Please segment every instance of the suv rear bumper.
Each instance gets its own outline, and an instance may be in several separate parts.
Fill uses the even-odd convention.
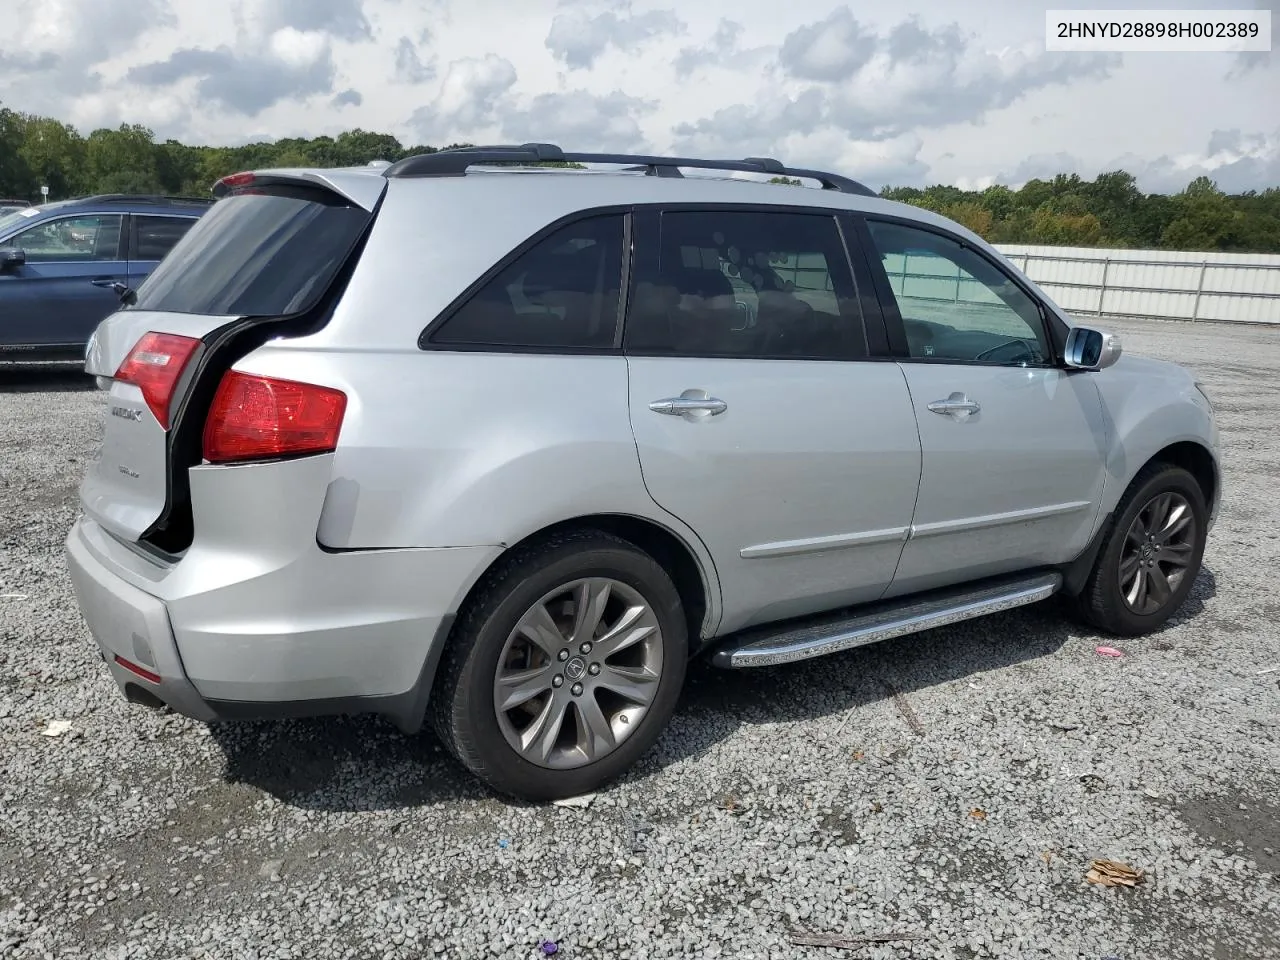
[[[230,517],[208,543],[198,538],[180,561],[165,566],[140,555],[88,517],[77,520],[66,541],[67,561],[80,610],[118,685],[130,699],[155,705],[157,701],[184,715],[203,721],[368,712],[384,714],[408,732],[420,727],[435,668],[455,612],[466,592],[501,549],[493,547],[326,552],[315,543],[313,511],[308,538],[298,540],[294,504],[282,504],[251,519],[259,524],[252,532]],[[118,662],[118,657],[143,670],[145,677]],[[282,464],[289,471],[309,468]]]

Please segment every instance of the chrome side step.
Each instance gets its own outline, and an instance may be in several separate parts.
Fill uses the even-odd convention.
[[[750,629],[728,637],[712,656],[713,665],[728,669],[769,666],[826,655],[875,642],[951,624],[1047,599],[1061,587],[1063,577],[1056,570],[985,581],[923,595],[878,603],[868,607]]]

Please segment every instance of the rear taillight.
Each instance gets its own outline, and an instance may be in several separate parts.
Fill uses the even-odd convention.
[[[115,374],[115,379],[138,386],[148,407],[163,429],[169,430],[169,412],[175,389],[189,360],[200,345],[200,340],[171,334],[149,332],[141,338]]]
[[[335,450],[348,399],[342,391],[322,386],[247,374],[232,370],[224,376],[214,397],[203,435],[204,459],[214,464],[327,452]]]

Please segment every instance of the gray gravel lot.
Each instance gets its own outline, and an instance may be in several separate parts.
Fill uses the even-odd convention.
[[[83,463],[95,446],[103,397],[78,374],[0,370],[0,957],[534,958],[547,937],[569,958],[982,958],[1280,958],[1280,604],[1274,571],[1280,567],[1280,329],[1118,322],[1128,350],[1189,362],[1210,385],[1221,415],[1227,471],[1226,501],[1194,593],[1176,623],[1159,635],[1123,643],[1121,660],[1095,654],[1100,638],[1062,618],[1053,603],[776,671],[730,675],[699,664],[671,729],[637,771],[583,809],[510,804],[480,791],[427,735],[408,739],[373,718],[210,727],[126,704],[109,680],[75,608],[62,554]],[[1118,859],[1149,872],[1137,889],[1102,889],[1083,880],[1092,858]],[[788,944],[794,930],[855,936],[915,934],[923,938],[838,950]],[[63,737],[42,736],[51,720],[71,721]]]

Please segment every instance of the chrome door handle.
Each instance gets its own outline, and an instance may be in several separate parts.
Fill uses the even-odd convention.
[[[942,415],[949,415],[962,420],[970,415],[979,413],[981,408],[979,403],[966,397],[963,393],[953,392],[947,399],[932,402],[928,404],[928,409],[932,412]]]
[[[706,413],[714,416],[727,411],[727,405],[725,401],[713,397],[699,398],[676,397],[653,401],[649,405],[649,409],[656,413],[678,416],[688,414]]]

